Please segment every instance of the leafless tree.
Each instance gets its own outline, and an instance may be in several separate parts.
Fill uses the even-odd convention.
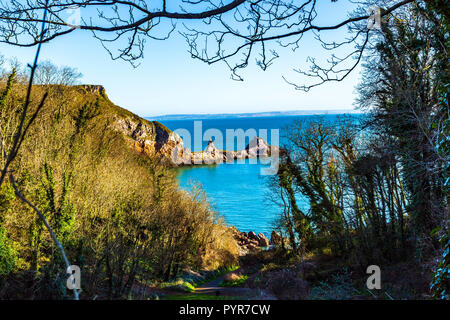
[[[186,38],[191,56],[209,64],[224,61],[230,69],[234,79],[243,80],[238,71],[247,66],[252,58],[264,70],[278,58],[277,48],[284,47],[295,49],[302,47],[303,36],[307,33],[313,33],[324,48],[330,50],[348,48],[343,57],[332,54],[328,67],[321,67],[311,58],[311,71],[296,70],[303,74],[317,78],[318,82],[305,86],[295,85],[297,89],[307,90],[326,81],[339,81],[345,78],[359,63],[369,38],[369,29],[366,22],[372,16],[368,11],[370,6],[376,4],[384,7],[380,14],[381,18],[410,3],[415,0],[368,1],[360,2],[357,10],[349,14],[348,18],[333,25],[322,25],[318,22],[324,7],[319,8],[317,0],[304,0],[300,1],[286,0],[233,0],[226,2],[219,0],[180,0],[176,1],[120,0],[61,0],[51,1],[48,6],[49,14],[45,21],[48,25],[43,38],[39,37],[39,24],[43,21],[39,14],[45,7],[45,0],[31,0],[23,1],[11,0],[0,3],[0,42],[27,47],[50,41],[55,38],[79,30],[91,31],[110,54],[113,59],[123,59],[135,64],[143,55],[146,40],[166,40],[176,29]],[[322,40],[323,33],[347,27],[350,32],[348,38],[329,42]],[[341,1],[330,0],[329,6],[333,6],[335,10],[342,10]],[[181,22],[182,26],[178,27],[176,22]]]
[[[82,76],[83,75],[74,68],[67,66],[58,67],[51,62],[47,60],[40,63],[37,68],[35,78],[35,83],[45,85],[49,84],[66,85],[66,86],[75,85]]]
[[[340,81],[353,71],[360,61],[369,39],[370,31],[365,22],[372,16],[366,13],[372,2],[360,2],[361,6],[347,19],[335,25],[323,26],[314,23],[319,15],[316,0],[304,0],[299,3],[292,0],[257,0],[253,1],[237,0],[224,3],[220,0],[182,0],[168,3],[164,0],[155,3],[143,0],[58,0],[49,2],[48,0],[11,0],[0,2],[0,42],[23,47],[38,46],[36,58],[31,68],[30,80],[38,71],[37,61],[40,45],[58,37],[80,30],[91,31],[107,50],[113,59],[123,59],[134,63],[143,56],[144,46],[147,39],[160,40],[167,39],[176,28],[176,21],[182,21],[184,26],[182,33],[187,40],[191,56],[210,64],[222,61],[228,65],[234,79],[243,80],[238,71],[248,65],[251,57],[256,54],[256,62],[264,71],[279,56],[271,44],[295,49],[300,47],[304,33],[314,32],[318,41],[327,49],[332,50],[348,44],[355,47],[341,59],[333,54],[328,67],[321,67],[311,58],[311,72],[297,71],[320,81],[307,85],[295,85],[296,89],[307,90],[328,81]],[[0,186],[3,181],[8,167],[17,153],[24,136],[23,130],[28,110],[26,101],[16,138],[0,178]],[[339,42],[326,43],[318,33],[338,29],[348,27],[352,32],[350,38]],[[385,1],[386,9],[380,12],[380,18],[391,14],[396,10],[415,1],[411,0]],[[27,102],[31,92],[31,83],[27,95]],[[350,61],[356,57],[356,62]]]

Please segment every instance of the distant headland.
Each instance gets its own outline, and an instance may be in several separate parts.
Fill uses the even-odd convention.
[[[168,120],[194,120],[217,119],[242,118],[257,117],[266,117],[289,116],[314,115],[348,114],[361,113],[357,110],[347,109],[331,109],[329,110],[308,110],[286,111],[273,111],[269,112],[249,113],[232,113],[210,114],[177,114],[167,115],[151,116],[143,117],[149,120],[159,121]]]

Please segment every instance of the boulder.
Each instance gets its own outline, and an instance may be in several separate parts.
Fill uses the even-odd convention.
[[[264,139],[263,139],[259,137],[254,137],[246,147],[246,150],[249,158],[258,157],[262,156],[263,157],[269,156],[270,147],[269,146]]]
[[[268,239],[263,233],[259,233],[258,235],[259,241],[259,246],[262,247],[267,247],[271,244],[270,243]]]
[[[232,154],[234,159],[239,159],[237,160],[246,159],[248,156],[248,154],[246,150],[240,150],[238,151],[233,151],[233,153]]]
[[[212,164],[216,163],[217,164],[221,163],[226,162],[227,159],[226,156],[221,150],[217,149],[212,140],[210,139],[206,148],[203,152],[199,153],[194,153],[193,157],[194,159],[194,164]]]
[[[248,238],[252,240],[255,240],[259,242],[259,239],[255,232],[251,231],[248,233]]]
[[[231,228],[235,240],[239,247],[240,251],[240,255],[244,255],[251,251],[256,251],[260,250],[262,246],[269,246],[268,241],[266,237],[262,234],[256,235],[256,232],[251,231],[247,234],[246,232],[242,232],[238,230],[234,227]],[[265,238],[267,240],[260,240]],[[264,237],[262,239],[261,235]]]
[[[282,243],[282,239],[281,235],[279,235],[276,231],[272,231],[271,235],[270,244],[275,245],[281,245]]]

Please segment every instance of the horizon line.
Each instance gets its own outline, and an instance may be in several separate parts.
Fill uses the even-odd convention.
[[[289,115],[287,114],[297,115],[303,115],[299,113],[322,113],[320,114],[326,113],[335,112],[335,114],[356,113],[365,113],[361,111],[353,108],[354,109],[317,109],[297,110],[275,111],[248,112],[224,113],[181,113],[171,114],[147,115],[142,117],[147,118],[171,117],[192,116],[234,116],[251,115],[272,114],[284,114]]]

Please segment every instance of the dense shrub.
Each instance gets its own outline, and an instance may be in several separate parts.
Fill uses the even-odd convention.
[[[26,197],[43,212],[56,235],[63,245],[71,263],[80,266],[82,273],[82,298],[102,297],[115,298],[129,297],[134,281],[173,280],[185,267],[198,268],[216,268],[236,264],[238,252],[228,228],[224,227],[221,219],[210,207],[203,191],[195,186],[190,193],[180,190],[173,170],[161,165],[157,159],[136,153],[129,145],[122,133],[115,130],[113,124],[117,117],[135,116],[111,103],[104,94],[86,91],[79,87],[46,85],[33,87],[32,101],[36,101],[48,90],[48,99],[31,127],[12,167],[19,188]],[[26,298],[61,298],[71,294],[65,288],[65,268],[60,255],[42,222],[30,208],[15,197],[10,185],[5,181],[0,192],[0,244],[1,274],[13,272],[16,290],[8,291],[10,296],[20,292],[33,292]],[[2,104],[0,111],[1,128],[6,137],[13,136],[17,118],[24,96],[24,83],[0,82],[0,93]],[[25,281],[30,273],[34,275],[35,281]],[[12,142],[6,138],[7,147]],[[30,108],[35,109],[38,105],[32,104]]]
[[[1,277],[5,276],[12,272],[16,266],[16,259],[15,252],[11,245],[10,240],[6,236],[4,228],[0,227],[0,284],[1,282]]]

